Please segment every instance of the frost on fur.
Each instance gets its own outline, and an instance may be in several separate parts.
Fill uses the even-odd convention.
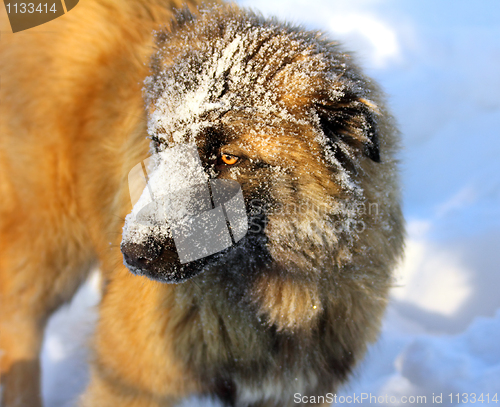
[[[158,207],[152,204],[151,189],[161,191],[159,204],[185,208],[190,195],[186,191],[201,180],[220,176],[215,164],[217,160],[217,143],[222,146],[230,138],[239,136],[237,149],[244,152],[250,166],[267,169],[265,177],[253,171],[253,181],[261,191],[261,197],[265,204],[265,224],[258,227],[274,243],[267,248],[274,259],[285,259],[300,268],[312,262],[292,254],[290,249],[307,247],[343,262],[351,258],[349,247],[358,239],[360,218],[356,206],[380,197],[375,189],[366,194],[358,176],[367,160],[379,161],[377,125],[379,113],[377,100],[370,100],[371,84],[351,66],[348,57],[317,33],[309,33],[251,14],[235,13],[233,18],[223,21],[217,11],[201,15],[194,25],[191,19],[180,23],[175,34],[157,32],[158,50],[152,61],[152,75],[145,80],[144,94],[148,111],[148,133],[152,140],[152,151],[155,156],[154,168],[148,185],[127,220],[124,229],[124,240],[145,244],[152,235],[162,239],[173,238],[168,222],[148,224],[136,220],[145,214],[144,205],[149,207],[148,217],[158,217]],[[295,174],[299,162],[308,155],[318,165],[327,169],[329,180],[319,187],[316,196],[296,196],[311,207],[296,216],[280,214],[274,201],[281,199],[270,183],[284,182],[282,186],[294,190],[294,184],[306,181]],[[188,145],[197,146],[203,162],[196,165],[184,161],[188,154],[175,150]],[[227,176],[241,183],[246,175],[241,167],[227,168]],[[314,177],[316,172],[311,165],[309,176]],[[256,154],[266,155],[261,160]],[[321,256],[312,263],[321,261]]]

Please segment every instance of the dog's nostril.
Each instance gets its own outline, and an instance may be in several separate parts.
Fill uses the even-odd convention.
[[[125,261],[129,264],[136,267],[144,267],[149,265],[153,261],[160,256],[162,250],[160,245],[154,244],[146,244],[126,243],[122,243],[121,250],[124,256]]]

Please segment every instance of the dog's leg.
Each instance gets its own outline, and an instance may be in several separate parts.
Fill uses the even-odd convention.
[[[2,391],[1,407],[41,407],[39,354],[43,338],[44,328],[51,313],[63,303],[71,298],[91,265],[91,252],[83,247],[84,239],[75,237],[81,229],[60,217],[49,225],[48,217],[31,207],[32,211],[12,213],[10,217],[4,217],[0,223],[0,245],[2,252],[0,259],[0,380]]]
[[[109,277],[100,306],[100,317],[94,340],[94,356],[90,384],[81,401],[81,407],[151,407],[155,406],[168,407],[189,394],[199,393],[199,387],[197,382],[185,367],[183,355],[176,354],[173,347],[174,339],[174,329],[178,329],[182,321],[171,322],[170,311],[174,300],[172,285],[158,283],[145,278],[132,275],[123,265],[119,265],[112,273],[103,273]],[[121,252],[116,250],[114,264],[122,260]]]
[[[0,324],[0,347],[1,351],[0,360],[0,371],[3,399],[0,403],[1,407],[21,407],[25,406],[36,407],[41,405],[40,396],[40,368],[38,358],[38,354],[42,337],[41,329],[33,324],[30,317],[23,316],[20,312],[13,315],[16,321],[3,318]]]

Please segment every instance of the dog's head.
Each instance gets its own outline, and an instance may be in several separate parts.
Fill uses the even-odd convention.
[[[152,61],[152,74],[146,81],[145,94],[148,112],[148,131],[152,141],[153,161],[148,170],[148,185],[126,221],[123,233],[122,250],[126,265],[134,272],[165,282],[181,282],[212,266],[247,270],[264,267],[302,273],[315,273],[327,264],[348,262],[352,243],[362,231],[355,205],[365,200],[365,180],[381,160],[378,120],[380,114],[371,83],[358,72],[346,55],[316,32],[307,32],[227,6],[195,17],[184,12],[174,24],[173,34],[163,31],[157,34],[158,50]],[[217,252],[203,251],[203,240],[208,244],[220,238],[221,231],[208,234],[189,250],[207,255],[191,257],[192,261],[182,261],[177,238],[183,229],[175,226],[175,219],[192,219],[195,214],[217,209],[210,180],[233,180],[235,188],[229,199],[241,189],[246,210],[244,237],[234,238],[235,230],[223,209],[229,234],[229,245]]]

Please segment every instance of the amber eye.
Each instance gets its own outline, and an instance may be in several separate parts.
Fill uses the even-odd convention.
[[[239,157],[227,154],[222,154],[221,157],[221,159],[225,164],[230,165],[234,165],[239,159]]]

